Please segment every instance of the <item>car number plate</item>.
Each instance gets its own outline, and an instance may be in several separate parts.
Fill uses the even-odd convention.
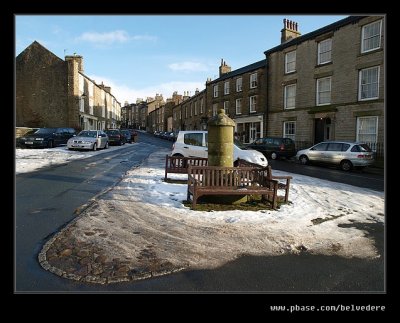
[[[28,142],[25,142],[25,144],[32,144],[34,143],[30,141],[26,141]]]

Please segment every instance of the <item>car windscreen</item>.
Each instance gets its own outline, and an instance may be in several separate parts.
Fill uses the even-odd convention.
[[[36,134],[51,134],[56,132],[56,128],[41,128],[37,130]]]
[[[234,140],[234,144],[239,148],[243,150],[247,149],[247,148],[243,143],[238,140]]]
[[[91,137],[96,138],[97,136],[97,132],[93,131],[81,131],[78,135],[78,136],[85,137]]]

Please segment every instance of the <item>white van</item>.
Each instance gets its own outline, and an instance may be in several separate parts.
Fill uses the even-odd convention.
[[[191,131],[180,131],[176,141],[173,145],[172,156],[195,157],[199,157],[208,158],[208,131],[197,131],[193,130]],[[262,153],[258,151],[244,148],[246,147],[238,141],[235,140],[234,145],[233,157],[235,162],[238,159],[242,159],[249,162],[253,163],[258,164],[264,167],[268,166],[268,162],[266,157]]]

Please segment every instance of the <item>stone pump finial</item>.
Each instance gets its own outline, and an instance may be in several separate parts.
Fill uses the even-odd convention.
[[[215,126],[230,126],[234,127],[235,126],[235,122],[225,114],[225,110],[223,109],[219,109],[217,115],[213,117],[208,121],[208,125]]]

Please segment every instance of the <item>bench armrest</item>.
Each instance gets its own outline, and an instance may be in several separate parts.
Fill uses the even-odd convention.
[[[273,175],[272,178],[273,179],[292,179],[292,176],[277,176]]]

